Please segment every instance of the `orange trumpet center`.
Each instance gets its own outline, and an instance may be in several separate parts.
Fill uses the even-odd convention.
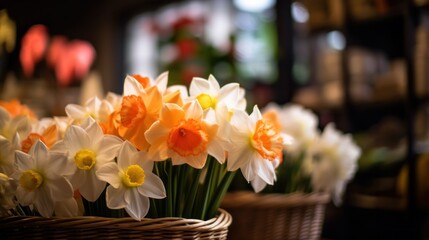
[[[131,96],[124,96],[122,103],[122,106],[120,111],[121,121],[122,125],[129,128],[135,127],[137,124],[141,123],[144,118],[145,118],[147,110],[142,98],[142,97],[134,95],[129,95]]]
[[[197,155],[205,151],[206,151],[208,142],[208,134],[204,130],[201,125],[201,123],[193,119],[187,119],[189,120],[184,120],[177,126],[171,130],[168,139],[168,147],[180,155],[184,157],[192,155]]]
[[[273,125],[264,120],[258,120],[255,130],[254,134],[252,137],[252,145],[260,155],[264,158],[269,160],[273,160],[281,156],[282,152],[282,146],[283,140],[273,126]]]

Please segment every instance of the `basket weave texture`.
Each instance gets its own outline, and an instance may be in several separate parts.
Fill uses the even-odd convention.
[[[68,218],[49,218],[26,216],[13,216],[0,218],[0,230],[1,238],[10,239],[116,239],[227,239],[228,228],[232,221],[231,215],[223,209],[219,209],[217,217],[205,221],[194,219],[188,219],[173,217],[148,219],[146,218],[141,221],[137,221],[131,218],[76,217]]]
[[[328,194],[315,193],[307,194],[298,193],[286,194],[256,194],[252,192],[231,192],[226,195],[221,206],[231,214],[234,220],[229,230],[228,239],[244,239],[248,240],[255,239],[261,240],[266,239],[283,239],[303,239],[307,240],[316,239],[320,239],[324,216],[325,208],[330,199]]]

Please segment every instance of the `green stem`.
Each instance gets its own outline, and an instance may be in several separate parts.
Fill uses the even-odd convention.
[[[186,195],[186,199],[184,209],[185,207],[183,217],[187,218],[191,218],[194,206],[195,200],[197,196],[199,183],[199,179],[201,175],[201,170],[197,170],[187,166],[189,170],[190,179],[192,183],[191,188],[190,186],[189,190]]]
[[[208,219],[213,218],[216,214],[225,195],[231,183],[234,178],[236,171],[233,172],[227,171],[223,177],[221,183],[220,183],[212,200],[210,205],[210,209],[206,217],[206,219]]]
[[[205,216],[207,211],[207,206],[210,199],[211,192],[213,188],[214,183],[214,179],[212,175],[215,170],[213,169],[217,166],[214,163],[215,160],[211,157],[209,157],[208,160],[209,161],[203,188],[202,191],[203,197],[201,200],[203,204],[202,208],[201,209],[201,213],[198,218],[205,220]]]

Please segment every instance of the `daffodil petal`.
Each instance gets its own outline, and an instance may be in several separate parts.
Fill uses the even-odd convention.
[[[253,181],[251,181],[251,185],[255,192],[257,193],[261,191],[266,187],[267,183],[264,181],[258,176],[257,175]]]
[[[210,84],[211,85],[211,89],[215,91],[216,92],[218,92],[220,90],[220,86],[218,82],[215,77],[211,74],[210,74],[207,80]]]
[[[37,195],[36,193],[36,198],[34,204],[37,210],[40,214],[41,216],[46,217],[51,217],[53,214],[55,201],[53,200],[52,195],[47,188],[43,187],[39,189]]]
[[[64,141],[67,148],[71,154],[75,154],[78,151],[85,148],[89,148],[87,147],[92,145],[89,137],[85,130],[78,126],[72,125],[67,130],[64,137]]]
[[[129,192],[130,200],[129,204],[125,207],[127,213],[133,218],[137,220],[140,220],[146,216],[149,210],[150,203],[148,198],[144,196],[141,196],[136,189],[131,190],[133,191],[127,191]]]
[[[210,89],[210,84],[207,80],[202,78],[194,77],[192,80],[189,88],[189,92],[191,96],[197,96],[202,93],[209,93]]]
[[[113,209],[121,209],[126,207],[128,205],[126,204],[124,196],[125,192],[123,188],[116,189],[111,186],[108,186],[106,192],[106,203],[108,208]]]
[[[188,103],[184,105],[185,117],[187,119],[201,119],[203,114],[203,110],[197,100],[195,100]]]
[[[218,95],[218,101],[224,103],[228,105],[229,104],[235,105],[238,103],[239,99],[239,84],[237,83],[230,83],[225,85],[219,90]]]
[[[100,143],[99,148],[97,152],[97,156],[104,159],[112,159],[117,156],[120,148],[123,142],[123,140],[116,136],[112,135],[105,135],[102,139]]]
[[[70,198],[60,202],[56,202],[54,210],[55,216],[60,217],[74,217],[78,215],[78,205],[75,199],[74,198]]]
[[[80,119],[84,116],[86,115],[86,109],[82,106],[75,104],[69,104],[65,107],[65,111],[67,115],[68,116],[73,119]]]
[[[145,91],[142,85],[133,77],[129,75],[127,75],[124,81],[123,90],[123,96],[136,95],[138,96]]]
[[[166,196],[166,191],[164,185],[162,181],[159,177],[152,173],[146,171],[145,176],[145,180],[144,184],[139,187],[138,188],[138,192],[142,195],[146,196],[147,197],[158,199],[165,198]]]
[[[31,156],[21,151],[16,151],[15,154],[17,167],[21,170],[33,169],[35,166],[33,161],[31,158]]]
[[[85,174],[85,184],[82,184],[79,190],[82,196],[89,201],[93,202],[96,201],[103,191],[106,185],[106,183],[105,182],[98,179],[93,171],[90,171]]]
[[[45,183],[48,185],[52,195],[57,201],[62,201],[67,199],[73,197],[73,188],[70,182],[63,177],[59,176],[55,179],[49,179],[49,183]]]
[[[131,161],[132,155],[137,154],[137,149],[128,141],[124,141],[122,145],[120,147],[118,157],[118,165],[119,169],[124,169],[128,167],[129,165],[133,164]]]
[[[29,152],[29,155],[33,156],[36,162],[36,168],[46,168],[44,167],[51,163],[49,163],[49,157],[48,150],[46,146],[42,141],[38,140],[36,142],[31,148]]]
[[[28,205],[32,204],[35,198],[35,192],[29,192],[25,190],[21,187],[18,187],[16,191],[16,196],[19,203],[24,206],[28,206]]]
[[[121,179],[119,175],[118,176],[119,169],[117,164],[113,162],[109,162],[101,166],[96,172],[96,174],[99,179],[108,183],[115,188],[119,188],[121,184]]]
[[[168,82],[168,71],[165,71],[158,76],[155,81],[155,84],[158,88],[160,92],[165,92],[167,88]]]

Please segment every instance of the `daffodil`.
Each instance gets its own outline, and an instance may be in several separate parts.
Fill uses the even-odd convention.
[[[40,120],[40,121],[33,125],[31,132],[20,142],[21,146],[21,150],[25,152],[28,152],[29,150],[36,141],[40,139],[48,148],[52,147],[56,141],[58,141],[60,137],[60,134],[58,130],[57,123],[54,119],[49,118],[45,118]]]
[[[288,154],[298,154],[305,150],[314,140],[318,134],[317,126],[318,122],[317,116],[312,112],[310,110],[306,109],[299,105],[295,104],[288,104],[282,107],[281,107],[274,103],[269,103],[264,110],[264,114],[269,114],[273,112],[279,115],[278,119],[280,120],[281,132],[291,136],[294,140],[288,148]]]
[[[21,115],[13,117],[10,114],[6,109],[0,107],[0,136],[3,136],[15,145],[19,142],[21,138],[25,138],[31,130],[31,119],[25,115]]]
[[[106,193],[106,198],[107,206],[112,209],[120,209],[124,208],[129,215],[136,220],[140,220],[146,216],[150,207],[149,198],[161,199],[166,197],[166,192],[163,183],[159,177],[152,173],[153,167],[153,160],[147,158],[147,154],[142,151],[138,151],[130,142],[126,141],[121,146],[117,160],[117,163],[113,162],[106,163],[97,170],[97,175],[100,179],[109,183]]]
[[[16,202],[14,198],[17,185],[16,181],[5,174],[0,172],[0,216],[3,216],[8,215],[9,210],[15,207],[16,206]]]
[[[189,90],[190,96],[192,100],[196,99],[200,104],[202,108],[206,111],[216,110],[218,105],[225,105],[229,109],[240,109],[244,110],[245,104],[243,106],[243,101],[244,97],[243,92],[238,83],[230,83],[225,85],[221,88],[219,84],[213,75],[210,75],[208,79],[198,78],[193,78],[191,82]]]
[[[16,155],[17,172],[13,176],[19,183],[17,188],[16,195],[18,202],[23,206],[33,205],[42,216],[46,217],[50,217],[53,215],[56,202],[64,201],[73,197],[73,188],[70,182],[64,176],[67,164],[67,156],[62,153],[57,153],[49,152],[44,143],[39,140],[32,146],[28,154],[17,150]]]
[[[15,150],[10,142],[5,138],[1,136],[0,137],[0,173],[3,173],[8,175],[12,174],[15,170],[14,164],[15,162]]]
[[[232,147],[228,153],[227,167],[229,171],[235,171],[240,168],[246,180],[250,182],[260,177],[265,183],[272,185],[276,178],[274,161],[279,161],[282,156],[283,144],[283,140],[280,134],[275,130],[274,126],[267,121],[263,119],[261,114],[257,106],[254,106],[253,112],[249,115],[244,111],[238,109],[231,118],[232,132],[230,133],[231,137]]]
[[[112,113],[111,117],[110,131],[108,132],[117,133],[121,138],[131,142],[140,150],[148,150],[149,145],[144,136],[144,132],[158,119],[162,104],[162,94],[156,86],[150,86],[145,89],[134,77],[127,76],[124,83],[124,97],[123,97],[120,109]]]
[[[78,123],[88,117],[92,117],[94,120],[98,121],[100,120],[99,113],[101,107],[102,101],[97,97],[93,97],[89,99],[88,99],[84,105],[83,106],[76,104],[69,104],[65,107],[65,111],[68,117],[72,119],[76,122]]]
[[[69,177],[74,189],[78,189],[83,197],[87,200],[92,202],[98,199],[107,184],[96,177],[96,170],[102,165],[109,162],[113,162],[123,141],[119,138],[112,135],[104,135],[101,128],[94,119],[88,117],[82,124],[82,126],[76,125],[71,125],[67,130],[65,134],[64,139],[58,142],[52,147],[52,151],[68,152],[68,163],[63,167],[67,169],[66,175]]]
[[[358,157],[360,156],[361,152],[360,148],[354,143],[350,135],[345,135],[338,131],[332,123],[326,126],[321,136],[309,147],[305,160],[306,171],[310,173],[312,185],[315,191],[333,192],[333,199],[335,203],[340,204],[345,185],[354,175],[356,171]]]
[[[183,108],[175,104],[168,103],[164,104],[159,120],[150,127],[145,134],[147,141],[151,144],[149,150],[149,154],[160,160],[171,158],[174,165],[186,163],[195,168],[201,169],[205,164],[209,154],[215,158],[222,164],[225,160],[225,143],[221,141],[217,138],[218,132],[218,124],[206,121],[203,117],[203,111],[201,107],[196,101],[192,101],[185,104]]]

